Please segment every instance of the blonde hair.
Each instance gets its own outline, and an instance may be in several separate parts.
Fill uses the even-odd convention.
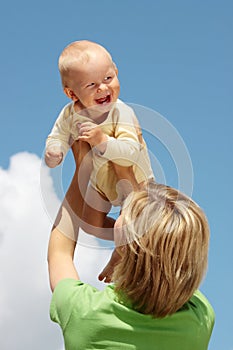
[[[125,294],[132,301],[134,309],[142,313],[151,315],[155,317],[164,317],[174,313],[178,310],[188,301],[200,284],[206,270],[207,264],[209,236],[209,229],[207,220],[201,208],[192,200],[175,189],[159,184],[149,183],[147,189],[129,194],[122,210],[122,232],[127,244],[118,250],[122,258],[114,270],[113,278],[116,290],[120,298]]]
[[[73,42],[66,47],[62,52],[59,58],[58,62],[58,66],[60,73],[61,78],[63,87],[67,87],[72,79],[71,74],[72,69],[78,64],[83,63],[87,63],[94,51],[100,50],[106,54],[112,62],[112,58],[109,52],[102,46],[96,43],[86,40],[77,41]]]

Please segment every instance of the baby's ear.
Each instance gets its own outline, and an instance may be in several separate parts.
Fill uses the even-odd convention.
[[[79,101],[78,100],[78,98],[73,91],[74,90],[69,89],[71,88],[65,87],[64,90],[63,90],[67,97],[71,99],[75,102]]]
[[[113,67],[116,73],[117,76],[118,74],[118,69],[115,63],[113,61]]]

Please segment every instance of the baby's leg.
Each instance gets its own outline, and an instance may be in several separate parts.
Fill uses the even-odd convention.
[[[86,194],[85,201],[83,206],[82,223],[82,227],[85,232],[93,235],[99,238],[107,240],[114,240],[113,233],[113,228],[115,221],[113,218],[107,216],[111,208],[111,204],[102,196],[91,186],[89,186]]]

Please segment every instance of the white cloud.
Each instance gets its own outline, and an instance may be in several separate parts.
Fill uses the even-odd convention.
[[[47,247],[52,218],[56,213],[59,206],[59,201],[54,191],[53,184],[47,168],[41,166],[41,160],[35,155],[24,152],[14,155],[10,161],[9,169],[0,169],[0,211],[1,215],[0,226],[0,286],[0,308],[1,312],[0,325],[1,341],[0,348],[4,350],[12,349],[17,350],[61,349],[63,343],[60,330],[57,325],[51,322],[49,318],[49,307],[51,296],[48,280],[47,265]],[[104,285],[97,281],[97,275],[109,257],[110,251],[80,245],[76,256],[79,273],[82,279],[102,289]],[[41,170],[43,174],[43,192],[46,191],[46,206],[44,205],[41,195],[40,174]],[[97,246],[95,239],[88,236],[89,246]],[[49,199],[49,216],[45,209],[48,204]]]

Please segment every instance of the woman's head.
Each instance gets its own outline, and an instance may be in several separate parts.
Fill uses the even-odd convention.
[[[135,309],[140,312],[158,317],[162,317],[174,313],[185,304],[199,286],[204,275],[207,265],[209,234],[209,227],[204,213],[196,203],[175,189],[160,184],[150,183],[145,189],[138,192],[134,192],[129,195],[123,206],[121,220],[122,226],[116,230],[115,239],[118,246],[118,250],[122,257],[114,271],[113,278],[118,292],[123,291],[133,303]]]

